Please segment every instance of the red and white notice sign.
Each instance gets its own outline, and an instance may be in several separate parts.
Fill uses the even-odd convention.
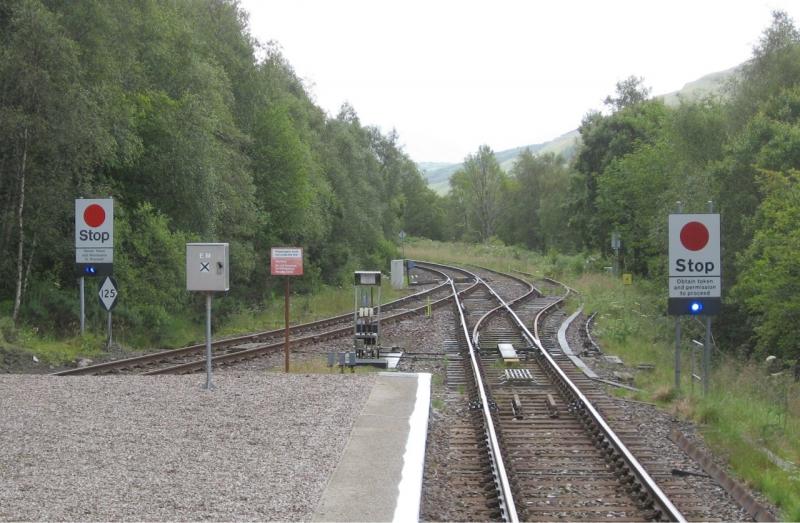
[[[303,249],[298,247],[272,247],[271,252],[270,263],[271,275],[276,276],[296,276],[303,275]]]

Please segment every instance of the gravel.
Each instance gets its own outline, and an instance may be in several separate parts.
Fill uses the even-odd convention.
[[[216,389],[209,393],[201,388],[205,375],[139,377],[135,376],[61,377],[34,375],[8,375],[0,377],[0,520],[149,520],[309,520],[338,461],[354,421],[374,382],[374,375],[287,375],[276,373],[230,372],[214,376]]]

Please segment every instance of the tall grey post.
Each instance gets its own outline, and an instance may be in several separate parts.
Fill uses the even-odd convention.
[[[204,389],[209,390],[213,390],[212,377],[212,359],[211,336],[211,313],[212,293],[207,291],[206,296],[206,359],[207,357],[206,368],[207,380]]]
[[[680,315],[676,315],[675,318],[675,387],[676,391],[680,391],[681,371],[681,334]],[[676,203],[677,213],[683,213],[683,203],[679,201]]]
[[[80,334],[83,336],[85,333],[85,278],[81,275],[79,284],[80,292]]]
[[[186,243],[186,274],[187,290],[203,292],[206,298],[206,362],[207,380],[204,389],[209,390],[213,389],[212,378],[211,318],[212,292],[226,292],[230,289],[229,280],[229,243]]]
[[[681,337],[681,329],[680,316],[676,316],[675,331],[675,386],[676,390],[680,390],[681,372],[681,349],[680,345]]]
[[[711,315],[706,314],[705,317],[705,332],[703,352],[703,367],[702,371],[703,375],[702,379],[703,385],[703,392],[704,396],[708,394],[711,348]],[[708,201],[707,204],[709,213],[713,213],[713,201]]]

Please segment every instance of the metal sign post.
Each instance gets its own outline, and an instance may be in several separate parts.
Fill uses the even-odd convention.
[[[290,363],[290,338],[289,340],[290,332],[290,279],[288,276],[284,278],[285,282],[285,328],[284,369],[285,374],[289,372]]]
[[[711,314],[705,314],[705,332],[703,354],[703,393],[705,397],[708,393],[710,365],[711,347]],[[707,209],[709,213],[713,213],[713,201],[707,201]]]
[[[621,246],[620,236],[618,232],[612,232],[611,245],[613,250],[615,254],[613,274],[615,277],[619,277],[619,250]]]
[[[76,271],[79,277],[80,295],[80,334],[85,335],[85,277],[109,275],[113,272],[114,233],[113,204],[113,199],[109,198],[101,199],[92,199],[76,198],[75,203],[75,263]]]
[[[720,215],[713,213],[713,202],[708,201],[708,213],[682,214],[682,204],[678,202],[678,213],[668,215],[669,240],[669,287],[668,314],[676,316],[676,387],[680,387],[680,334],[679,319],[682,315],[705,316],[706,336],[703,359],[703,391],[707,394],[709,378],[711,332],[710,323],[710,316],[718,314],[721,309],[721,296]]]
[[[98,291],[98,297],[101,304],[108,313],[107,325],[108,339],[108,348],[111,348],[112,338],[112,320],[111,311],[116,305],[119,294],[117,285],[115,280],[110,277],[106,277],[101,284]]]
[[[212,378],[211,317],[212,292],[227,292],[229,288],[229,245],[225,243],[186,243],[186,264],[187,290],[204,292],[206,297],[206,360],[207,380],[204,389],[209,391],[213,389]]]
[[[85,333],[85,283],[84,278],[82,275],[79,279],[80,311],[80,333],[82,337]]]
[[[211,390],[214,388],[212,382],[212,359],[211,336],[211,315],[212,293],[207,291],[206,296],[206,327],[205,331],[206,339],[206,370],[207,378],[205,386],[203,388],[207,390]]]
[[[676,316],[675,329],[675,389],[680,392],[681,378],[681,329],[680,316]]]
[[[284,354],[284,372],[288,374],[290,367],[290,276],[299,276],[303,275],[303,249],[298,247],[272,247],[270,253],[270,271],[272,276],[285,276],[285,319]]]
[[[681,316],[676,314],[675,321],[675,387],[676,391],[680,391],[681,371],[681,356],[680,352],[681,332],[681,326],[680,324]],[[676,201],[677,213],[683,213],[683,203],[680,201]]]

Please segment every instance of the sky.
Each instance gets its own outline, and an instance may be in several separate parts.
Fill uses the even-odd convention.
[[[631,0],[483,0],[241,0],[241,5],[249,14],[250,33],[261,43],[276,41],[285,57],[303,81],[315,102],[333,117],[345,101],[353,106],[363,125],[374,125],[386,133],[396,129],[404,151],[416,162],[459,162],[485,144],[496,151],[548,141],[577,128],[586,112],[603,109],[603,98],[615,92],[616,83],[632,76],[641,77],[654,95],[672,92],[705,75],[733,67],[749,59],[775,9],[785,10],[800,26],[800,0]]]

